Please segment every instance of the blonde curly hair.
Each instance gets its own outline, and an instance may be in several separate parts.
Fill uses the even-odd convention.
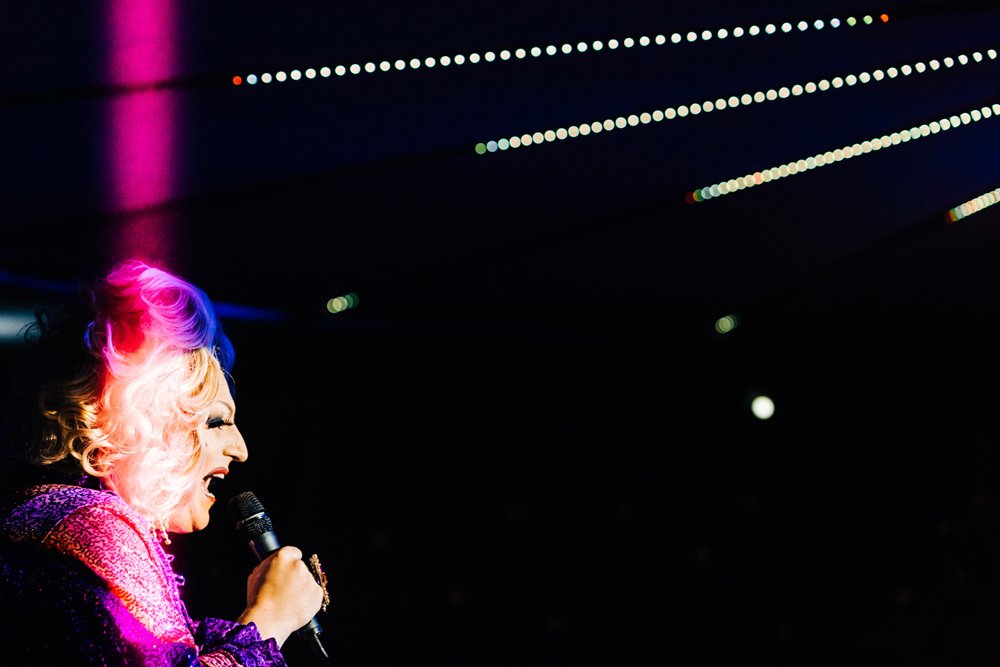
[[[221,330],[210,301],[202,291],[172,273],[133,259],[117,265],[92,292],[93,317],[82,338],[88,359],[72,377],[45,385],[39,401],[44,424],[35,461],[44,465],[74,461],[83,473],[100,479],[155,526],[162,526],[171,512],[201,480],[194,477],[202,450],[197,428],[206,422],[210,405],[218,395],[224,371],[232,361],[232,346]]]

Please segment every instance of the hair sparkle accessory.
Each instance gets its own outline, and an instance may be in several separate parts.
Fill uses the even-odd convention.
[[[323,600],[321,610],[326,613],[330,601],[330,597],[327,588],[328,579],[322,568],[317,554],[312,554],[309,559],[308,564],[317,584],[322,588],[323,594]]]

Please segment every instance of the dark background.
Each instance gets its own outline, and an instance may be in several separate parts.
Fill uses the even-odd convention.
[[[999,47],[994,3],[696,3],[674,8],[648,3],[172,3],[173,21],[150,32],[177,50],[168,70],[115,75],[107,27],[129,2],[64,3],[51,0],[8,7],[0,32],[0,138],[4,229],[0,250],[0,305],[16,319],[51,304],[125,255],[139,255],[177,270],[216,298],[236,351],[237,418],[252,453],[218,495],[255,490],[285,541],[320,554],[331,579],[332,608],[322,619],[332,657],[340,665],[857,664],[995,665],[1000,624],[997,301],[1000,205],[948,225],[947,210],[1000,186],[1000,118],[993,118],[698,204],[685,203],[685,194],[702,186],[999,102],[1000,63],[994,60],[479,156],[476,142]],[[656,46],[251,86],[231,84],[232,75],[672,33],[867,15],[874,24]],[[166,100],[173,112],[168,188],[141,202],[115,197],[113,108],[144,97]],[[209,530],[174,542],[191,613],[232,617],[240,611],[250,559],[220,504]],[[760,392],[775,399],[775,417],[757,421],[748,404]],[[358,294],[357,307],[331,315],[328,298]],[[714,322],[726,313],[738,316],[737,329],[720,335]],[[0,347],[5,369],[21,348],[10,341]],[[292,665],[309,662],[290,642]]]

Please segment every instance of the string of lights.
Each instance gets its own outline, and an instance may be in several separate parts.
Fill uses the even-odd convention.
[[[826,28],[837,29],[842,27],[869,26],[889,23],[889,15],[883,13],[877,16],[865,15],[859,18],[850,16],[844,20],[837,18],[807,21],[772,23],[742,27],[695,30],[650,36],[615,38],[538,46],[461,54],[404,58],[305,68],[232,75],[231,82],[235,86],[308,81],[353,75],[411,71],[427,68],[470,65],[536,58],[564,56],[589,52],[613,51],[637,47],[661,46],[714,41],[800,32],[819,31]]]
[[[949,210],[946,217],[949,222],[956,222],[981,211],[1000,202],[1000,188],[983,194]]]
[[[534,145],[599,134],[603,131],[609,131],[724,110],[828,91],[874,82],[878,83],[896,78],[953,68],[956,64],[963,65],[997,59],[996,49],[990,49],[984,54],[976,50],[971,56],[964,54],[952,57],[896,66],[821,80],[747,93],[687,104],[632,115],[593,121],[554,130],[538,131],[477,143],[474,151],[481,155]]]
[[[995,103],[990,106],[985,106],[925,124],[849,145],[727,180],[688,192],[684,199],[691,204],[702,202],[815,169],[926,137],[944,132],[1000,115],[1000,103]]]

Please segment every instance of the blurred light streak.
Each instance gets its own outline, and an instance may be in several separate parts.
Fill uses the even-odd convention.
[[[457,66],[487,62],[533,59],[596,52],[604,52],[641,47],[675,45],[700,41],[705,42],[716,40],[747,38],[778,34],[778,29],[774,23],[766,23],[763,30],[757,25],[715,28],[630,37],[601,39],[590,41],[574,41],[522,47],[452,55],[398,58],[393,61],[382,59],[369,60],[363,64],[356,62],[348,65],[324,66],[318,69],[322,78],[329,78],[331,73],[337,76],[384,73],[425,68]],[[266,84],[272,81],[285,82],[287,78],[284,71],[279,71],[272,77],[271,72],[253,73],[232,76],[232,85],[239,86],[245,81],[253,86],[259,81]],[[798,21],[795,27],[798,32],[819,31],[828,26],[833,30],[845,25],[839,18]],[[791,23],[785,21],[780,30],[784,33],[796,32]],[[873,25],[872,16],[867,15],[862,22],[866,25]],[[859,23],[851,16],[845,24],[852,27]],[[882,23],[888,23],[888,15],[882,14]],[[298,81],[302,77],[294,76],[294,69],[292,79]],[[307,80],[316,78],[307,74]],[[306,72],[316,70],[310,67]]]
[[[33,312],[29,311],[0,311],[0,343],[24,342],[23,333],[24,327],[36,320]]]
[[[836,149],[744,175],[685,193],[685,200],[690,204],[698,203],[831,164],[888,148],[1000,115],[1000,102],[989,106],[985,106],[928,123]]]
[[[955,58],[945,57],[940,61],[932,59],[927,63],[920,61],[914,63],[851,74],[786,86],[726,97],[693,102],[650,112],[585,123],[569,127],[477,143],[473,149],[479,155],[568,138],[575,138],[608,131],[690,116],[759,104],[854,86],[872,84],[913,74],[922,74],[974,63],[997,59],[997,50],[990,49],[984,54],[978,51],[973,53],[971,59],[963,53]],[[532,137],[528,142],[524,137]]]
[[[109,0],[107,6],[108,55],[107,74],[110,85],[140,87],[131,92],[108,100],[107,137],[108,203],[114,211],[144,209],[170,200],[175,191],[179,137],[176,92],[168,90],[141,87],[158,81],[175,77],[178,71],[177,4],[158,0]],[[149,260],[173,260],[173,231],[166,216],[139,216],[128,218],[111,231],[111,251],[115,258],[137,257]]]
[[[964,219],[1000,202],[1000,187],[965,202],[962,204],[949,210],[946,216],[949,223]]]

